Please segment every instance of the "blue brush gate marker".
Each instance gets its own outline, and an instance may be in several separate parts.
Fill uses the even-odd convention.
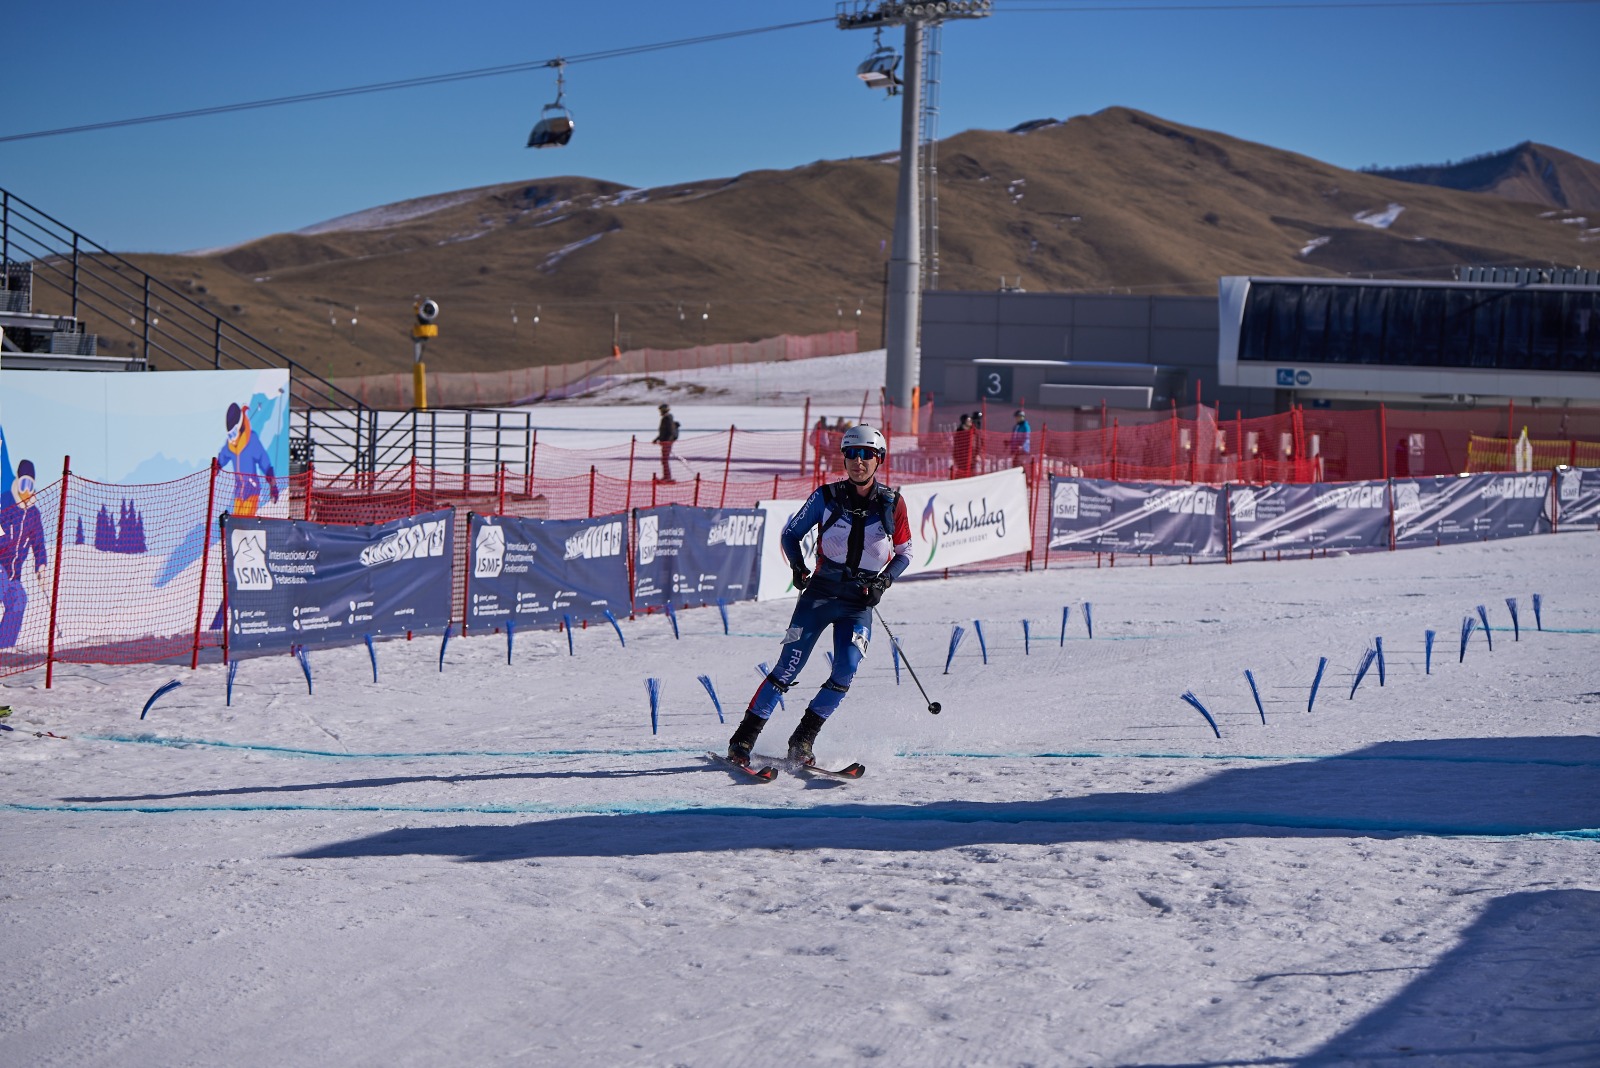
[[[652,732],[653,736],[658,733],[658,712],[660,692],[660,681],[654,677],[646,679],[650,708],[650,715]]]
[[[948,674],[951,663],[956,652],[965,634],[965,630],[959,625],[955,625],[951,637],[944,674]]]
[[[226,690],[226,704],[231,707],[231,698],[235,679],[240,661],[236,659],[229,662]]]
[[[1380,687],[1385,686],[1385,667],[1382,638],[1380,637],[1375,637],[1375,653]]]
[[[722,707],[715,691],[711,678],[707,675],[702,674],[698,676],[698,680],[706,690],[709,695],[715,709],[720,724],[725,722]]]
[[[895,639],[891,638],[891,652],[896,685],[900,686],[900,667],[901,657],[898,643]]]
[[[1083,602],[1082,609],[1088,637],[1092,640],[1093,636],[1092,607],[1090,602]]]
[[[182,685],[181,681],[173,679],[155,690],[145,703],[139,717],[142,721],[151,707],[160,697]]]
[[[1059,646],[1064,648],[1065,635],[1068,623],[1070,611],[1070,606],[1064,606],[1062,612],[1060,636]]]
[[[1376,658],[1376,651],[1369,647],[1365,652],[1357,670],[1356,676],[1350,694],[1350,700],[1354,698],[1356,691]]]
[[[1220,739],[1220,732],[1214,719],[1208,711],[1191,691],[1187,691],[1179,697],[1201,713],[1213,730],[1216,737]]]
[[[1425,631],[1425,674],[1431,675],[1431,656],[1436,636],[1436,631],[1429,629]]]
[[[719,598],[717,603],[724,629],[725,636],[730,635],[730,626],[726,600]]]
[[[570,614],[564,614],[563,619],[569,646],[569,656],[575,655],[574,645],[573,624]]]
[[[1461,630],[1459,658],[1458,662],[1464,662],[1464,656],[1470,636],[1475,626],[1475,621],[1469,616],[1463,618]]]
[[[1311,688],[1307,709],[1308,713],[1312,711],[1314,703],[1327,663],[1327,657],[1319,657],[1319,663]]]
[[[312,674],[308,654],[304,646],[299,646],[296,651],[296,655],[299,661],[306,679],[308,687],[308,695],[313,693]]]
[[[834,659],[834,654],[830,651],[825,651],[825,655],[830,666],[830,672],[833,667],[835,662]]]
[[[626,648],[626,643],[618,621],[616,617],[611,610],[605,608],[604,613],[606,618],[611,624],[617,634],[619,641],[623,648]]]
[[[1542,596],[1536,593],[1532,595],[1532,603],[1536,624],[1536,630],[1542,631],[1542,621],[1541,617],[1542,601]]]
[[[679,629],[674,606],[669,600],[665,605],[665,610],[671,624],[673,631],[675,640],[680,638]]]
[[[371,634],[365,634],[364,639],[371,662],[374,683],[378,683],[378,668],[376,658],[375,647]]]
[[[987,656],[986,643],[980,620],[973,620],[973,629],[979,641],[983,664],[987,666]]]
[[[1515,597],[1506,598],[1505,602],[1508,608],[1513,626],[1514,642],[1520,642],[1520,633],[1517,601]]]
[[[770,668],[766,663],[762,662],[757,665],[758,672],[765,681],[770,674]],[[779,708],[786,710],[786,704],[781,690],[778,694]]]
[[[1028,619],[1022,619],[1022,626],[1024,635],[1025,651],[1025,656],[1031,655],[1031,649],[1029,623]]]
[[[1492,637],[1492,633],[1487,618],[1485,606],[1479,604],[1476,609],[1488,642],[1489,651],[1493,652]]]
[[[512,663],[514,640],[515,624],[515,620],[507,618],[506,625],[507,653],[506,652],[508,666]]]
[[[1250,670],[1246,670],[1244,673],[1251,690],[1262,724],[1266,723],[1264,711],[1255,678]]]
[[[453,623],[447,625],[443,633],[439,655],[439,671],[442,673],[444,665],[445,652],[453,632]]]

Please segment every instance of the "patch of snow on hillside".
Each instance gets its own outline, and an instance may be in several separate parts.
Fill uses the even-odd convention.
[[[539,270],[547,272],[553,269],[561,260],[574,251],[598,241],[603,237],[605,232],[602,232],[563,247],[548,255],[540,264]]]
[[[1388,229],[1405,209],[1403,205],[1391,202],[1383,211],[1365,211],[1354,213],[1353,220],[1380,229]]]
[[[561,214],[548,219],[541,220],[535,223],[535,227],[544,227],[572,217],[567,214]]]
[[[1327,236],[1320,236],[1313,239],[1300,249],[1298,255],[1304,258],[1317,249],[1329,243],[1332,237]]]
[[[477,196],[477,191],[465,191],[422,198],[376,207],[337,217],[294,231],[297,235],[308,236],[343,231],[384,229],[470,201]]]

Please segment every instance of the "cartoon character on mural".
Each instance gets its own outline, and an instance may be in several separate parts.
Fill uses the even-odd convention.
[[[228,440],[216,456],[224,471],[231,467],[234,476],[234,492],[231,512],[237,516],[253,516],[258,512],[261,490],[261,476],[265,478],[272,502],[279,500],[279,490],[271,460],[258,435],[252,431],[248,410],[236,403],[229,405],[226,418]]]
[[[10,501],[0,510],[0,648],[13,648],[19,636],[29,600],[29,586],[42,602],[48,578],[48,559],[41,516],[36,505],[36,468],[30,459],[19,461],[9,492]]]

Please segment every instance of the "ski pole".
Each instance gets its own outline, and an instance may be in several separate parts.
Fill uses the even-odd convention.
[[[901,648],[900,653],[900,660],[904,665],[916,684],[924,699],[928,701],[927,711],[932,714],[938,715],[941,710],[941,704],[928,698],[927,694],[910,663]],[[898,642],[878,611],[875,607],[873,610],[885,632],[894,646],[898,649]]]

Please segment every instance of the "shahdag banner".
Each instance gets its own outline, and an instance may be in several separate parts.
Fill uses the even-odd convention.
[[[224,521],[230,655],[283,651],[294,645],[341,645],[361,642],[366,635],[379,637],[443,629],[451,618],[454,511],[443,509],[375,526],[326,525],[293,520],[231,516]]]
[[[1227,492],[1233,551],[1240,552],[1264,550],[1294,551],[1335,549],[1346,551],[1389,548],[1390,533],[1389,487],[1386,481],[1340,484],[1273,484],[1261,486],[1230,486]]]
[[[792,571],[782,550],[782,532],[785,525],[804,505],[804,500],[771,500],[758,502],[757,508],[765,515],[761,538],[757,600],[762,601],[798,597],[798,591],[793,584]],[[801,540],[807,563],[814,562],[817,535],[814,529]]]
[[[1168,484],[1117,482],[1093,479],[1052,477],[1050,481],[1051,507],[1049,546],[1053,550],[1220,557],[1226,554],[1221,491],[1208,486],[1175,486]]]
[[[1021,467],[959,480],[917,483],[897,487],[904,497],[912,535],[912,562],[906,573],[932,571],[1024,553],[1032,548],[1026,474]]]
[[[626,519],[616,515],[594,519],[546,520],[499,516],[473,516],[469,524],[470,548],[467,596],[467,629],[470,634],[480,627],[557,625],[567,616],[579,621],[602,622],[607,610],[620,617],[630,612]]]
[[[763,530],[768,516],[760,509],[715,509],[670,505],[637,511],[634,603],[643,607],[673,604],[707,604],[754,599],[757,595]]]
[[[1567,468],[1556,472],[1557,519],[1560,531],[1591,530],[1600,527],[1600,468]]]
[[[1550,472],[1528,473],[1497,473],[1394,480],[1394,514],[1396,547],[1400,548],[1501,538],[1549,532],[1551,528],[1547,509],[1550,484]]]

